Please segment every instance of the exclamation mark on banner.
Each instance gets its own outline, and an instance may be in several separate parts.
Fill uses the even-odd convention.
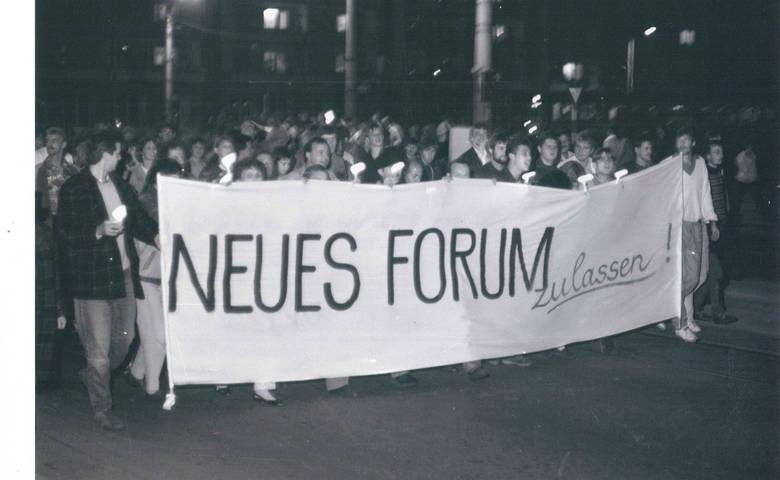
[[[667,251],[670,251],[671,247],[671,227],[672,229],[671,223],[668,224],[667,237]],[[670,262],[670,258],[668,255],[666,258],[666,262],[668,263]]]

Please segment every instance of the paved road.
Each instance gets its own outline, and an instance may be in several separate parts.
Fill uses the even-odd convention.
[[[386,376],[363,377],[352,381],[357,397],[334,397],[325,393],[322,381],[283,384],[278,391],[285,405],[275,408],[253,403],[249,386],[235,388],[232,397],[220,397],[210,388],[179,388],[175,411],[165,412],[120,381],[116,387],[116,410],[130,425],[124,433],[102,432],[90,419],[87,395],[71,372],[62,390],[36,395],[37,425],[37,473],[39,478],[110,479],[373,478],[458,478],[685,479],[780,478],[778,356],[705,344],[688,345],[669,337],[655,335],[653,329],[620,336],[615,354],[602,355],[591,342],[571,347],[562,353],[548,352],[532,355],[532,367],[490,366],[491,378],[473,384],[461,372],[446,368],[419,371],[420,387],[404,390],[394,387]],[[710,327],[701,335],[704,341],[722,336]],[[69,369],[80,360],[69,354]]]

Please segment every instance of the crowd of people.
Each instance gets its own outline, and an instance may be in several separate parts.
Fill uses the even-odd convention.
[[[568,131],[513,132],[479,124],[470,126],[467,151],[450,159],[450,123],[404,126],[378,114],[359,124],[318,114],[293,117],[283,120],[247,118],[228,131],[180,134],[167,123],[153,130],[99,126],[87,135],[69,137],[62,128],[48,127],[36,153],[36,358],[38,386],[45,387],[57,384],[60,369],[55,347],[56,333],[72,320],[86,354],[86,367],[79,374],[88,391],[95,419],[104,429],[123,429],[123,422],[112,413],[111,374],[125,362],[137,328],[140,344],[123,376],[153,398],[161,398],[160,375],[166,357],[161,288],[156,180],[158,174],[226,185],[249,181],[322,180],[392,185],[455,178],[477,178],[573,190],[614,181],[616,171],[639,172],[670,156],[680,160],[684,182],[682,316],[671,321],[676,335],[686,342],[696,342],[702,318],[721,323],[731,322],[722,299],[729,255],[744,196],[758,193],[756,154],[749,139],[730,152],[718,132],[696,134],[688,127],[661,138],[658,130],[626,133],[617,123],[605,131],[585,129],[572,136]],[[254,399],[276,406],[273,384],[254,384]],[[489,377],[481,362],[469,362],[462,366],[472,381]],[[398,372],[391,377],[399,386],[413,386],[418,382],[410,372]],[[348,388],[348,379],[327,379],[328,391],[341,392]],[[518,355],[503,362],[528,366],[528,359]],[[601,339],[602,349],[612,349],[612,339]],[[226,395],[231,389],[223,385],[216,389]]]

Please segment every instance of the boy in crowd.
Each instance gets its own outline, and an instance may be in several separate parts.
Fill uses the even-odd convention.
[[[695,142],[693,132],[687,128],[682,128],[675,134],[675,145],[677,153],[670,158],[677,160],[682,164],[683,188],[682,261],[682,293],[681,316],[674,319],[675,334],[686,342],[695,342],[700,328],[694,319],[694,310],[693,294],[701,282],[703,263],[703,245],[704,238],[703,224],[710,224],[713,240],[717,241],[719,233],[716,223],[717,219],[712,202],[709,179],[704,159],[694,153]]]
[[[703,283],[695,292],[694,297],[695,310],[700,312],[697,317],[703,319],[708,319],[703,314],[704,308],[708,303],[711,307],[711,313],[709,317],[714,323],[721,324],[731,323],[737,319],[726,315],[723,300],[723,292],[724,274],[721,257],[724,253],[724,241],[714,237],[711,227],[708,232],[709,238],[708,252],[709,270]],[[720,225],[720,238],[725,234],[723,230],[728,212],[728,203],[725,179],[723,172],[723,146],[719,141],[709,143],[706,160],[712,203],[718,220],[712,224]]]
[[[441,179],[443,177],[443,173],[436,164],[435,160],[437,152],[437,143],[434,139],[426,137],[420,143],[418,147],[421,162],[423,166],[423,170],[422,181],[432,181]]]
[[[644,132],[636,138],[634,150],[635,154],[634,162],[630,163],[627,167],[628,173],[632,174],[647,168],[653,165],[653,157],[654,143],[652,138],[649,133]]]

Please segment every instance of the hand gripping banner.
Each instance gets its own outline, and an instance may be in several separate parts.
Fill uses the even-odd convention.
[[[627,331],[679,315],[680,303],[681,167],[669,161],[636,174],[586,191],[568,191],[485,180],[452,180],[390,187],[319,181],[283,181],[216,185],[159,177],[160,231],[169,377],[172,385],[288,381],[385,373],[539,351]]]

